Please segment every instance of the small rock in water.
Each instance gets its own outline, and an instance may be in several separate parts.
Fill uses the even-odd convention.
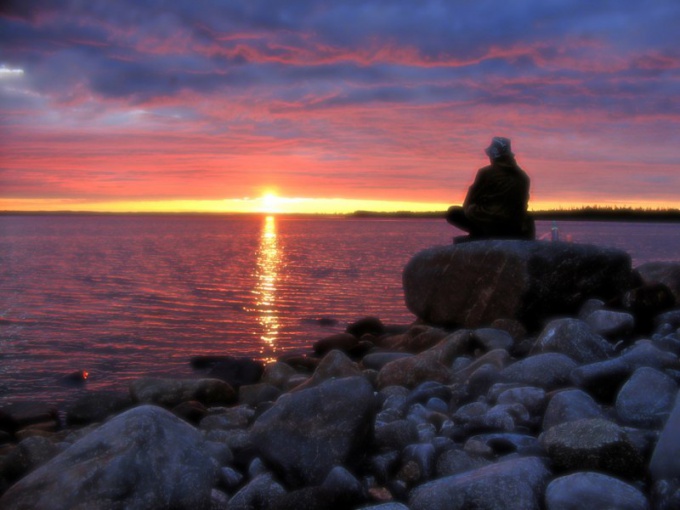
[[[87,381],[89,374],[86,370],[78,370],[66,375],[59,378],[59,383],[65,386],[82,387]]]

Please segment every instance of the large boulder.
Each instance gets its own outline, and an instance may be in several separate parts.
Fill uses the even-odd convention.
[[[79,440],[61,454],[28,475],[8,490],[0,500],[0,507],[6,510],[32,508],[39,509],[64,508],[155,509],[166,508],[187,509],[206,508],[210,506],[211,491],[216,474],[216,467],[205,450],[203,437],[198,431],[169,412],[154,406],[141,406],[119,415]]]
[[[456,475],[443,478],[419,486],[412,492],[408,506],[413,510],[449,510],[473,508],[500,509],[511,507],[529,510],[542,508],[544,490],[550,475],[542,460],[536,457],[526,457],[500,462]]]
[[[575,313],[583,302],[592,297],[609,300],[630,289],[632,277],[631,260],[628,254],[620,250],[592,245],[509,240],[486,240],[457,245],[433,247],[416,254],[405,267],[403,277],[406,306],[418,317],[428,323],[447,326],[456,325],[475,327],[490,325],[494,320],[504,318],[518,319],[534,330],[548,317]]]
[[[362,377],[350,377],[325,381],[317,386],[284,395],[267,411],[258,418],[251,429],[251,439],[263,460],[280,474],[289,485],[294,486],[320,484],[336,465],[353,464],[370,438],[370,428],[375,411],[375,402],[372,385]]]

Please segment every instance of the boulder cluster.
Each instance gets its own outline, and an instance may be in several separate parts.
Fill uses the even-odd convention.
[[[63,411],[36,404],[15,404],[0,411],[0,509],[110,508],[115,509],[365,509],[378,510],[615,508],[632,510],[680,508],[680,309],[662,300],[650,320],[650,310],[627,306],[631,298],[611,299],[585,293],[571,316],[547,318],[539,328],[510,316],[491,317],[489,324],[470,326],[433,325],[421,319],[407,328],[387,328],[375,317],[351,323],[346,332],[314,342],[312,353],[287,355],[271,365],[240,357],[196,358],[192,362],[204,375],[192,380],[140,379],[131,384],[129,394],[91,393]],[[662,284],[672,295],[678,288],[656,280],[644,284]],[[680,274],[669,265],[665,274]],[[527,308],[516,300],[520,315]]]

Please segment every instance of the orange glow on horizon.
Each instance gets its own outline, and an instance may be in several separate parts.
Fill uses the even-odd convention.
[[[250,198],[215,200],[204,200],[188,199],[178,200],[92,201],[61,199],[0,199],[0,211],[9,212],[85,212],[108,213],[252,213],[275,214],[348,214],[358,211],[381,212],[427,212],[444,211],[451,205],[460,205],[455,203],[406,201],[373,200],[336,198],[295,198],[279,196],[270,191],[258,198]],[[623,207],[650,209],[678,209],[679,204],[668,201],[624,202],[603,202],[595,204],[579,201],[530,201],[530,211],[555,210],[588,207]]]

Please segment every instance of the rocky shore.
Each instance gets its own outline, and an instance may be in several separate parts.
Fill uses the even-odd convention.
[[[188,380],[142,378],[132,383],[128,394],[90,393],[63,411],[37,403],[14,404],[0,410],[0,508],[7,509],[366,509],[377,510],[617,508],[635,510],[680,508],[680,306],[680,264],[653,264],[634,269],[623,252],[551,243],[525,243],[494,241],[438,248],[416,255],[403,272],[407,305],[419,319],[408,328],[387,328],[376,318],[360,319],[340,334],[314,341],[309,353],[284,356],[272,365],[230,356],[190,360],[201,376]]]

